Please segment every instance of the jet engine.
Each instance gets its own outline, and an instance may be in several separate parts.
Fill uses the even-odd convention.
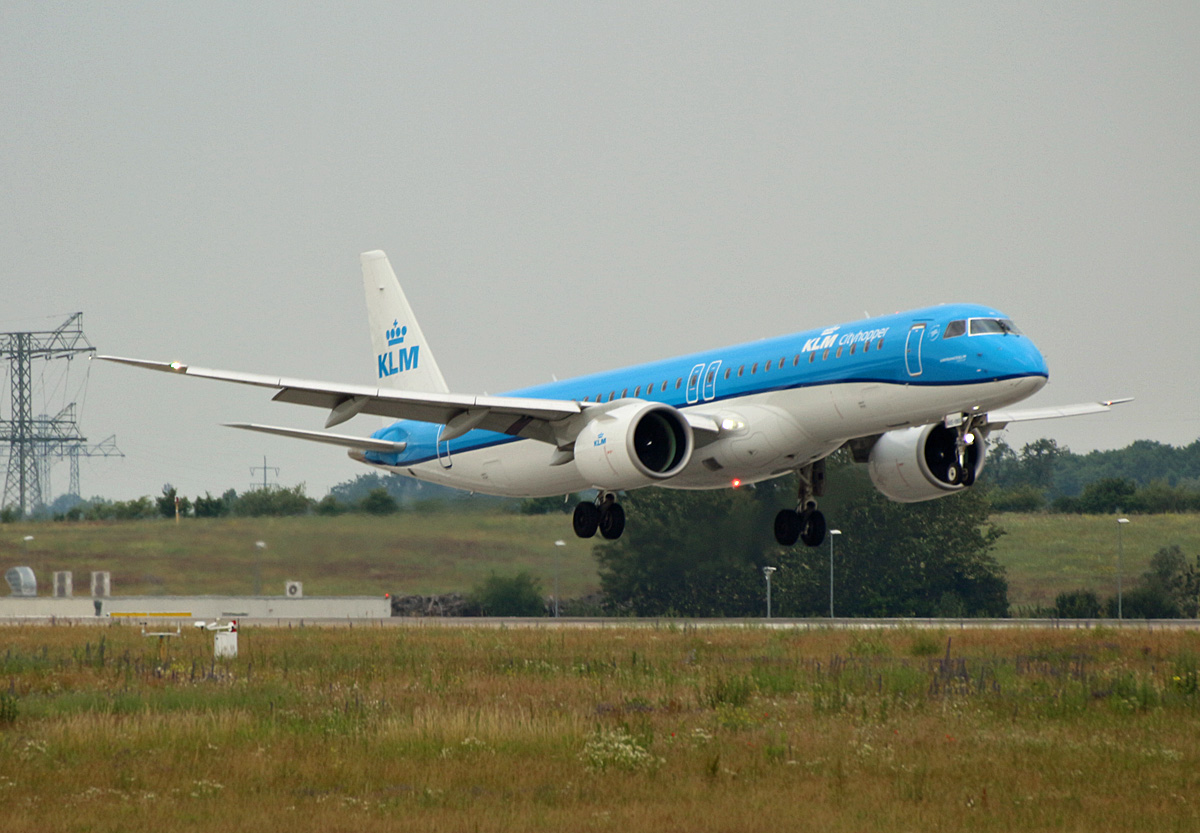
[[[936,423],[931,425],[891,431],[882,435],[871,450],[869,458],[870,477],[876,488],[891,500],[904,503],[918,502],[943,497],[970,486],[983,467],[985,459],[985,439],[977,429],[968,433],[961,463],[957,448],[958,430]]]
[[[636,400],[617,407],[590,420],[574,441],[574,460],[580,474],[594,487],[615,491],[643,486],[672,477],[684,469],[690,459],[694,444],[692,429],[678,409],[664,404]]]

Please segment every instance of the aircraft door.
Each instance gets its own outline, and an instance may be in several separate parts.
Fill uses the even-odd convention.
[[[717,375],[722,362],[719,359],[710,363],[705,371],[702,397],[704,401],[712,401],[715,397],[715,391]]]
[[[905,352],[906,368],[909,376],[915,377],[922,374],[921,350],[927,326],[925,322],[913,324],[907,336]]]
[[[690,372],[687,385],[686,394],[686,399],[688,404],[696,404],[700,399],[700,395],[701,379],[705,369],[705,364],[697,364]]]

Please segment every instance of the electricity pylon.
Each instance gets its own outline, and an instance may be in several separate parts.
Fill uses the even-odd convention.
[[[74,402],[54,417],[33,416],[33,359],[72,359],[76,356],[96,352],[82,331],[82,312],[71,315],[61,326],[52,331],[0,333],[0,358],[7,358],[11,365],[12,419],[0,420],[0,442],[9,442],[9,459],[3,498],[0,502],[0,509],[16,506],[22,516],[45,503],[42,485],[42,474],[46,457],[67,447],[85,443],[74,418]]]

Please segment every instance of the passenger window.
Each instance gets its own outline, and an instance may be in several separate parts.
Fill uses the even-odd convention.
[[[769,372],[771,369],[773,362],[773,360],[769,360],[766,364],[764,368],[764,372]]]
[[[641,389],[640,385],[635,388],[634,397],[636,398],[640,396]]]
[[[810,352],[809,358],[808,360],[810,364],[814,362],[815,358],[815,351],[811,353]]]
[[[615,398],[615,391],[611,391],[608,398],[608,401],[612,402]]]
[[[835,358],[839,358],[842,356],[843,348],[842,346],[838,346],[837,350],[835,354]]]
[[[739,367],[738,372],[737,374],[739,378],[743,376],[745,368],[745,366],[743,365]]]
[[[715,378],[716,372],[715,368],[709,371],[706,378],[706,385],[712,384]]]
[[[800,354],[796,354],[793,361],[793,366],[795,367],[799,365],[800,361]]]
[[[624,388],[621,394],[621,398],[625,398],[627,397],[628,389],[626,388],[625,390]]]
[[[778,364],[778,368],[781,369],[783,368],[785,364],[786,358],[784,355],[780,360]]]
[[[828,359],[829,353],[829,348],[825,348],[823,352],[822,359],[823,361]]]
[[[752,375],[756,374],[758,365],[758,363],[757,362],[752,365],[751,372]]]
[[[966,324],[964,320],[956,320],[948,323],[945,328],[943,335],[943,339],[948,339],[961,336],[966,332]]]
[[[856,350],[856,344],[852,343],[850,347],[849,355],[854,355]]]
[[[668,380],[664,380],[662,383],[661,388],[661,392],[665,392],[667,390],[668,386]]]
[[[731,367],[727,368],[724,374],[724,379],[729,379],[732,371]]]
[[[863,349],[864,353],[868,351],[870,348],[870,342],[866,340],[863,344]]]
[[[585,396],[583,400],[584,404],[585,403],[589,402],[589,396]]]
[[[682,377],[678,377],[676,382],[675,389],[678,390],[682,387]]]
[[[881,350],[883,345],[883,339],[881,336],[876,343],[876,348],[877,350]]]

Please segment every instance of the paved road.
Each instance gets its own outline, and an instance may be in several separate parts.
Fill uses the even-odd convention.
[[[240,627],[450,628],[651,628],[674,629],[705,628],[762,628],[808,630],[838,629],[1065,629],[1120,628],[1130,630],[1200,630],[1200,620],[1132,620],[986,619],[778,619],[668,619],[597,618],[393,617],[383,619],[239,618]],[[0,618],[0,627],[20,625],[97,626],[111,625],[138,626],[148,624],[156,630],[192,626],[196,619],[160,617],[144,620],[133,618],[84,617],[74,618],[42,616]]]

